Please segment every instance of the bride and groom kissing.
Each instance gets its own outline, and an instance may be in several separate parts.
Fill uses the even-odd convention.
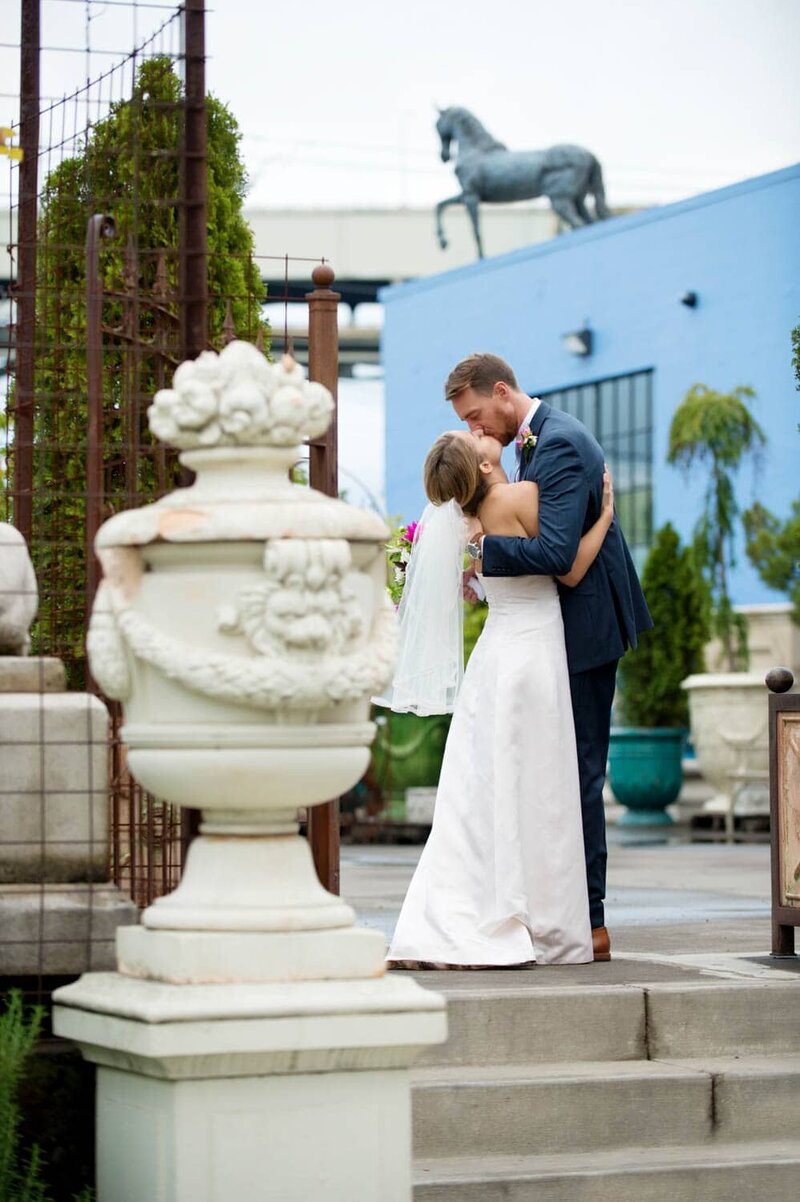
[[[418,524],[399,609],[400,647],[393,684],[379,703],[407,713],[453,712],[438,786],[432,828],[405,899],[387,958],[393,968],[485,968],[610,960],[610,940],[605,924],[606,844],[603,793],[616,669],[619,658],[652,624],[633,563],[613,508],[613,488],[600,446],[580,421],[521,391],[510,365],[493,354],[474,354],[461,361],[446,379],[445,397],[466,429],[444,433],[432,446],[423,469],[429,503]],[[467,598],[487,597],[488,617],[464,673],[462,588]],[[515,441],[518,467],[511,483],[501,465],[502,448]],[[465,546],[473,566],[462,577]]]

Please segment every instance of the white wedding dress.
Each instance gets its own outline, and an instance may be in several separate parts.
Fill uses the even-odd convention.
[[[583,963],[593,959],[586,884],[576,748],[561,611],[555,582],[549,577],[482,578],[489,603],[489,615],[466,669],[452,719],[437,792],[432,828],[404,902],[387,959],[429,961],[451,964],[508,966],[535,960],[538,964]]]

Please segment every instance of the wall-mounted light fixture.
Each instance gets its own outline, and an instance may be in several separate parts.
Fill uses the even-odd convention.
[[[569,332],[562,336],[562,344],[565,350],[572,354],[580,356],[589,356],[592,352],[593,335],[591,329],[585,327],[577,331]]]
[[[697,292],[689,290],[685,292],[680,298],[680,303],[690,308],[694,308],[697,306],[699,298]]]

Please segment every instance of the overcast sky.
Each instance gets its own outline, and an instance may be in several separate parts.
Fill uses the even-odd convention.
[[[513,148],[534,148],[565,140],[591,147],[603,164],[610,203],[661,203],[784,166],[800,158],[800,0],[560,0],[405,0],[400,4],[362,0],[283,0],[217,0],[207,25],[208,87],[229,105],[241,125],[245,158],[252,180],[251,203],[272,206],[428,205],[456,190],[450,169],[438,161],[434,104],[470,107],[494,135]],[[128,49],[168,15],[164,8],[91,3],[88,29],[93,55],[46,53],[42,81],[44,94],[69,92],[84,78],[109,67],[103,49]],[[87,4],[73,0],[42,0],[43,45],[85,46]],[[16,118],[17,52],[0,49],[0,125]],[[18,31],[6,23],[4,41],[18,41]],[[18,11],[18,0],[0,0],[4,12]]]

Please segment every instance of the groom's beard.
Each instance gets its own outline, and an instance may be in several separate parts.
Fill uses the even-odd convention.
[[[519,431],[519,425],[514,425],[513,429],[506,429],[503,434],[499,439],[503,446],[505,447],[513,443],[516,438]]]

